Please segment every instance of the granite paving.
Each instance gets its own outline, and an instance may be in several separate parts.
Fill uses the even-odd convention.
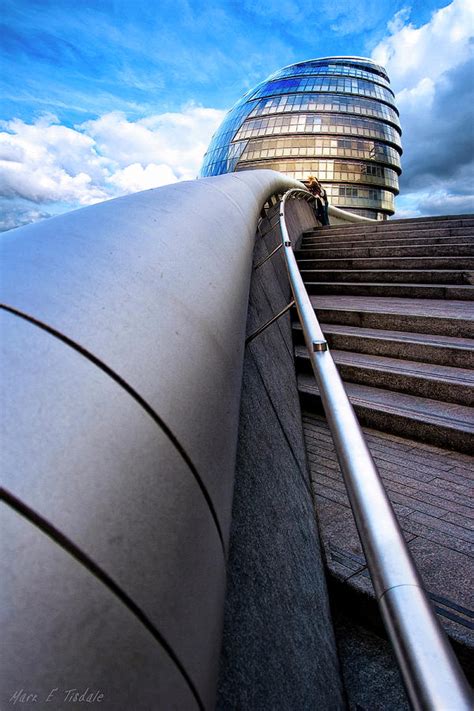
[[[451,638],[472,652],[474,645],[474,457],[372,429],[363,427],[368,444],[426,588],[444,627]],[[373,589],[329,429],[324,417],[304,411],[303,418],[306,445],[315,498],[316,509],[327,565],[332,576],[361,592],[373,596]]]

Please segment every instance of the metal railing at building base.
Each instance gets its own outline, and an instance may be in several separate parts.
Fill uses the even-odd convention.
[[[418,711],[473,711],[472,694],[452,649],[433,611],[372,457],[316,316],[298,267],[285,220],[285,205],[289,199],[308,199],[308,191],[292,189],[284,194],[280,206],[280,221],[282,241],[291,288],[326,416],[329,425],[377,599],[389,638],[393,646],[411,704]]]

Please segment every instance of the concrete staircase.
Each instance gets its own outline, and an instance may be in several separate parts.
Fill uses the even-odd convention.
[[[474,216],[456,216],[321,228],[304,234],[296,258],[322,328],[358,416],[413,555],[441,619],[471,679],[474,642],[472,600],[469,593],[474,573],[474,505],[473,501],[474,461],[469,455],[474,449]],[[376,614],[373,591],[334,450],[298,322],[293,322],[293,335],[307,450],[327,565],[341,605]]]
[[[474,306],[474,218],[473,217],[393,221],[374,225],[324,228],[305,234],[297,256],[302,275],[350,397],[362,422],[368,426],[466,452],[472,451],[474,381]],[[295,325],[296,356],[300,373],[300,391],[307,406],[318,408],[319,395],[310,372],[309,361],[302,342],[300,329]]]

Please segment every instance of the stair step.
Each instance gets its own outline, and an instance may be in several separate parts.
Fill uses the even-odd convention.
[[[465,256],[401,257],[370,257],[360,258],[308,259],[299,251],[296,255],[300,269],[325,270],[332,269],[336,270],[341,269],[405,269],[409,270],[416,269],[429,270],[433,269],[464,270],[474,270],[474,258]]]
[[[388,330],[393,331],[405,331],[428,334],[436,334],[464,338],[474,338],[474,308],[471,302],[443,300],[345,296],[313,296],[310,299],[320,322]]]
[[[463,405],[441,402],[435,400],[355,383],[345,383],[346,391],[360,421],[363,425],[402,436],[414,438],[434,445],[469,453],[472,449],[474,430],[474,409]],[[298,386],[303,406],[311,410],[320,412],[322,408],[321,398],[314,377],[310,374],[303,373],[298,376]]]
[[[297,256],[306,259],[310,258],[321,259],[380,257],[442,257],[461,256],[474,257],[474,244],[456,243],[443,243],[439,244],[392,246],[353,247],[341,246],[328,247],[324,246],[315,248],[311,247],[309,248],[303,247],[297,251]]]
[[[305,232],[303,238],[303,244],[309,244],[322,245],[326,243],[335,245],[344,244],[364,245],[366,243],[385,243],[390,244],[399,242],[406,243],[411,241],[421,244],[434,240],[439,241],[449,241],[458,239],[462,241],[472,241],[474,234],[474,227],[431,228],[415,230],[404,229],[381,232],[371,232],[363,231],[357,232],[347,229],[343,232],[333,232],[334,228],[329,231],[319,228],[310,232]]]
[[[390,283],[386,284],[378,283],[324,282],[312,282],[304,280],[308,293],[313,294],[357,295],[361,296],[400,297],[430,299],[474,300],[474,286],[464,285]]]
[[[332,350],[331,353],[344,382],[357,383],[432,399],[469,406],[474,406],[474,371],[448,366],[436,365],[375,355],[371,355],[345,351]],[[311,362],[306,346],[296,346],[295,351],[296,361],[299,368],[306,372],[311,372]]]
[[[339,350],[386,356],[393,358],[405,358],[415,361],[443,365],[450,365],[461,368],[474,368],[474,339],[464,339],[447,336],[374,329],[325,323],[321,323],[321,328],[331,348]],[[303,343],[302,327],[296,320],[293,324],[293,332],[297,345]]]
[[[349,282],[372,283],[406,283],[427,284],[474,285],[474,271],[462,270],[425,270],[421,269],[413,270],[371,270],[367,269],[353,270],[349,269],[335,270],[310,270],[302,269],[301,274],[305,282]]]
[[[358,232],[364,231],[371,232],[390,232],[394,230],[407,229],[414,230],[436,228],[467,227],[474,227],[474,214],[468,214],[464,215],[442,216],[433,217],[399,219],[383,221],[378,221],[371,223],[352,223],[344,225],[335,225],[308,230],[304,234],[312,233],[316,231],[339,232],[349,231]]]

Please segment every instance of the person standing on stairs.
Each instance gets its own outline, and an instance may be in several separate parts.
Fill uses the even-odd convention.
[[[316,216],[318,220],[323,226],[327,226],[330,224],[328,214],[328,200],[326,192],[316,177],[310,176],[308,180],[308,189],[315,197]]]

